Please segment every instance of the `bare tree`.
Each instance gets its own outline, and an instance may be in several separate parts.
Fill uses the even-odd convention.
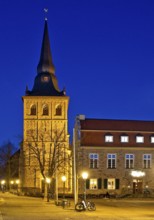
[[[40,172],[44,180],[45,187],[45,191],[44,196],[46,198],[48,194],[47,191],[47,184],[46,179],[50,177],[51,181],[56,178],[56,174],[63,175],[67,174],[70,170],[71,164],[71,156],[67,140],[66,139],[65,130],[64,128],[60,129],[56,128],[52,131],[52,134],[47,131],[45,130],[47,129],[40,129],[36,135],[36,130],[32,130],[32,129],[28,131],[25,152],[29,166],[35,166]]]
[[[10,180],[10,179],[14,177],[14,175],[18,176],[19,160],[19,154],[16,155],[18,156],[13,156],[17,150],[17,148],[9,141],[0,146],[0,177],[5,179],[7,181],[7,185],[9,188]]]

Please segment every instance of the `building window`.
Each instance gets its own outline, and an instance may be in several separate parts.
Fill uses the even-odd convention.
[[[87,179],[86,182],[86,189],[93,189],[91,190],[98,189],[102,189],[102,179],[101,178],[95,179],[97,178],[93,178],[91,179]]]
[[[115,189],[115,179],[108,179],[108,183],[107,187],[109,190],[114,189]]]
[[[30,111],[30,115],[36,115],[36,105],[35,104],[31,106]]]
[[[55,110],[56,112],[55,111],[56,116],[60,116],[62,113],[62,109],[61,105],[58,105]]]
[[[128,135],[121,135],[120,139],[121,143],[128,143],[129,139]]]
[[[141,135],[137,135],[136,138],[136,143],[144,143],[144,137]]]
[[[46,115],[44,116],[49,115],[49,112],[48,105],[44,105],[43,108],[43,115]]]
[[[126,154],[125,157],[125,167],[126,169],[130,169],[134,168],[134,155],[132,154]]]
[[[143,157],[143,168],[147,169],[151,168],[151,154],[144,154]]]
[[[120,187],[120,180],[118,179],[112,178],[108,178],[110,179],[104,179],[104,189],[113,190],[121,188]]]
[[[108,157],[108,166],[106,166],[110,169],[112,169],[116,168],[116,154],[108,154],[107,159]]]
[[[48,82],[49,81],[49,77],[47,76],[42,76],[41,79],[42,82]]]
[[[98,154],[94,153],[90,153],[89,156],[89,161],[90,159],[89,163],[89,167],[92,169],[97,169],[98,167]]]
[[[149,137],[151,138],[151,143],[154,143],[154,136]]]
[[[90,179],[90,189],[98,189],[98,186],[97,179]]]
[[[105,137],[105,142],[113,142],[113,135],[111,134],[106,134]]]

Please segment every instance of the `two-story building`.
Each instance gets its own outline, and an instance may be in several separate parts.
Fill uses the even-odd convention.
[[[82,172],[85,171],[88,173],[88,178],[86,181],[87,194],[105,194],[107,193],[114,194],[140,193],[147,192],[152,192],[154,189],[154,121],[121,120],[116,120],[98,119],[86,118],[83,114],[76,117],[74,137],[77,173],[77,182],[79,195],[83,193],[83,185]]]

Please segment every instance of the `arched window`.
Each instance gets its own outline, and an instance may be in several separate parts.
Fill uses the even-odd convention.
[[[48,106],[47,104],[43,106],[43,115],[49,115],[49,111]]]
[[[54,113],[58,116],[60,116],[62,113],[62,109],[61,105],[58,105],[56,108],[56,113]]]
[[[30,109],[30,114],[32,115],[36,115],[36,106],[37,105],[33,104]]]

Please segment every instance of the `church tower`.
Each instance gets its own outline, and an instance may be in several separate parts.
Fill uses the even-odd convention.
[[[21,147],[20,168],[20,184],[21,190],[27,192],[35,190],[41,192],[46,181],[54,183],[54,186],[58,184],[59,190],[62,189],[63,184],[61,178],[64,174],[66,178],[65,186],[68,193],[71,191],[71,170],[70,172],[71,163],[69,145],[68,122],[68,111],[69,97],[66,95],[65,90],[60,91],[55,73],[55,69],[52,58],[50,47],[50,45],[47,20],[45,20],[44,31],[40,59],[37,68],[37,73],[32,90],[29,90],[27,86],[26,89],[25,96],[22,97],[23,103],[23,109],[24,113],[23,118],[23,143]]]

